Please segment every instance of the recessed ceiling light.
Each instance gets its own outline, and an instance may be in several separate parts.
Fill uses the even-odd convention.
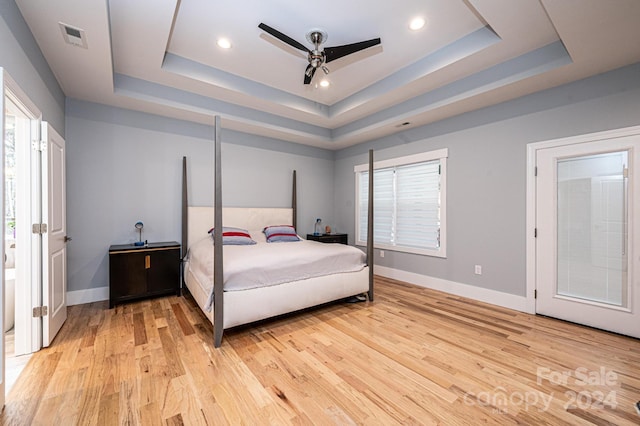
[[[423,18],[419,17],[415,18],[410,22],[409,27],[410,29],[415,31],[420,29],[424,27],[425,23],[425,21]]]
[[[218,38],[217,44],[220,48],[227,49],[231,48],[231,43],[228,39],[224,38],[220,38],[219,40]]]
[[[325,88],[330,86],[330,82],[328,80],[324,79],[320,81],[320,86]]]

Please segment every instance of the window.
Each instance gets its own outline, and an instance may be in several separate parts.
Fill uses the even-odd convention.
[[[448,149],[433,151],[374,163],[374,244],[375,248],[442,257],[446,257],[446,178],[446,159],[448,155]],[[359,165],[354,168],[356,175],[356,224],[357,244],[366,245],[367,231],[368,165]]]

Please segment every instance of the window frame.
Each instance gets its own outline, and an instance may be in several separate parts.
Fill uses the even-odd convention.
[[[440,165],[440,243],[439,247],[435,249],[429,248],[420,248],[401,246],[374,242],[374,247],[378,249],[430,256],[442,258],[446,258],[447,237],[446,228],[446,202],[447,198],[446,193],[446,182],[448,150],[447,148],[379,161],[374,162],[374,170],[389,168],[434,161],[439,161]],[[356,245],[365,246],[366,242],[360,234],[360,210],[359,177],[361,172],[368,172],[368,163],[354,166],[355,186],[355,223]]]

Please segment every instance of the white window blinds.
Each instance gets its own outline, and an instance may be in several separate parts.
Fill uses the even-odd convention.
[[[440,226],[439,207],[440,202],[439,195],[440,180],[439,167],[439,160],[421,164],[398,167],[396,171],[396,234],[395,243],[404,246],[420,248],[439,248],[438,234]]]
[[[440,251],[443,225],[442,216],[444,209],[442,204],[443,176],[443,159],[439,158],[434,160],[376,168],[374,172],[374,243],[376,247],[424,254],[443,255]],[[358,183],[358,212],[357,219],[358,241],[362,243],[367,240],[367,213],[368,171],[361,171],[357,173]]]

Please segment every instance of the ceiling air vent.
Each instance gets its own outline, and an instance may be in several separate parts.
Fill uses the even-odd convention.
[[[75,27],[59,22],[63,37],[66,43],[83,48],[87,48],[86,36],[85,31],[79,28]]]

